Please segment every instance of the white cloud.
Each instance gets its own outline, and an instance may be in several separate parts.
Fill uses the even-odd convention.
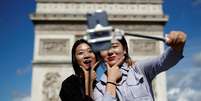
[[[31,96],[21,96],[23,97],[18,97],[13,99],[13,101],[31,101]]]
[[[201,98],[201,91],[200,90],[196,90],[191,88],[183,88],[185,89],[179,88],[173,88],[168,92],[169,100],[172,101],[199,101]]]
[[[173,96],[176,94],[178,94],[180,92],[180,88],[173,88],[168,91],[168,95]]]
[[[201,52],[198,53],[193,56],[193,58],[194,64],[199,67],[201,67]]]
[[[18,68],[16,71],[16,74],[19,75],[24,75],[30,72],[31,72],[32,64],[28,64],[28,65],[22,68]]]
[[[190,88],[185,88],[181,94],[178,99],[178,101],[199,101],[201,98],[201,91],[199,90],[194,89]]]
[[[199,5],[201,5],[201,0],[192,0],[192,4],[196,6]]]
[[[31,96],[29,92],[20,91],[14,90],[11,92],[12,96],[12,101],[31,101]]]
[[[200,101],[201,97],[201,77],[200,79],[201,69],[199,68],[193,68],[189,71],[184,72],[184,71],[170,75],[166,76],[168,77],[168,97],[169,101]]]

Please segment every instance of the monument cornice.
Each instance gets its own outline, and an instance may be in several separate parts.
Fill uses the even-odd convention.
[[[134,3],[149,3],[150,5],[150,3],[154,4],[152,3],[156,4],[160,4],[163,3],[163,0],[36,0],[36,2],[41,3],[108,3],[106,4],[111,3],[123,3],[127,4]]]
[[[37,22],[50,21],[71,21],[69,22],[74,21],[86,21],[86,15],[80,14],[81,15],[77,14],[42,14],[37,13],[30,15],[30,16],[33,22]],[[137,21],[142,21],[159,22],[167,22],[168,18],[168,16],[162,15],[108,15],[109,22],[110,21],[115,21],[113,22],[123,21],[125,22],[130,21],[128,22]]]

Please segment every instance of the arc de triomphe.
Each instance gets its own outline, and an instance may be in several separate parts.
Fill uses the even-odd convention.
[[[109,16],[109,20],[111,25],[118,28],[128,31],[151,35],[156,36],[163,36],[163,28],[168,18],[163,14],[162,6],[163,0],[36,0],[36,11],[31,15],[31,19],[35,26],[35,34],[32,73],[32,101],[59,101],[59,96],[58,96],[61,84],[63,80],[73,73],[73,70],[71,64],[71,48],[75,40],[79,39],[85,34],[86,26],[86,13],[98,9],[106,10]],[[138,60],[156,56],[162,53],[164,49],[163,43],[156,41],[151,40],[132,37],[126,37],[129,47],[129,51],[133,59]],[[153,84],[155,91],[155,95],[156,101],[167,101],[166,90],[166,77],[165,73],[161,73],[155,80]]]

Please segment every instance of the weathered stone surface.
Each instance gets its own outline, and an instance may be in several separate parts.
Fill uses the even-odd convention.
[[[69,52],[70,51],[69,46],[70,46],[69,39],[42,39],[40,40],[39,55],[43,56],[41,55],[67,55]]]
[[[162,25],[155,23],[148,24],[143,23],[145,24],[140,23],[142,24],[134,23],[120,24],[113,22],[115,23],[111,22],[113,23],[109,24],[115,28],[124,29],[122,30],[131,31],[145,31],[149,32],[152,31],[150,32],[158,31],[162,31],[163,29],[163,25],[161,24]],[[35,26],[35,30],[36,29],[39,31],[82,31],[83,33],[85,32],[87,28],[86,24],[37,24],[37,26]]]
[[[75,14],[33,14],[32,13],[31,18],[34,22],[34,23],[39,24],[44,23],[48,20],[51,25],[51,22],[59,22],[63,21],[64,23],[69,22],[73,23],[72,22],[72,21],[79,22],[86,24],[86,17],[85,15]],[[168,19],[168,17],[167,16],[159,15],[108,15],[108,20],[112,22],[121,22],[125,23],[126,21],[126,23],[135,22],[152,22],[165,24],[165,23]]]
[[[130,54],[132,54],[140,56],[152,56],[160,54],[160,52],[159,43],[157,41],[141,39],[131,39],[130,41],[129,39],[129,44],[130,44],[129,48]]]
[[[43,97],[43,101],[59,101],[60,99],[58,95],[59,95],[61,83],[61,78],[59,77],[61,77],[59,73],[57,72],[48,72],[46,73],[44,78],[45,78],[43,82],[43,91],[42,89]]]
[[[84,14],[84,15],[88,12],[93,12],[98,9],[105,10],[110,15],[163,15],[162,7],[161,4],[99,4],[81,3],[45,3],[38,3],[37,6],[36,12],[40,14],[44,13],[47,14]]]

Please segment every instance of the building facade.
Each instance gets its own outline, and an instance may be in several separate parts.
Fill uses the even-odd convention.
[[[60,101],[58,94],[59,94],[60,88],[62,81],[73,73],[73,69],[71,65],[71,49],[74,41],[82,37],[86,32],[86,13],[96,11],[94,10],[101,9],[107,11],[110,25],[116,28],[122,29],[126,31],[148,35],[163,37],[163,28],[168,18],[163,14],[162,6],[163,0],[36,0],[36,11],[31,15],[31,19],[35,26],[35,30],[34,51],[33,55],[32,78],[32,101]],[[139,60],[147,58],[154,57],[162,53],[164,49],[164,46],[162,42],[139,38],[126,36],[129,48],[129,52],[131,56],[134,60]],[[153,84],[156,101],[167,101],[166,86],[166,78],[165,73],[161,73],[161,74],[157,76]]]

